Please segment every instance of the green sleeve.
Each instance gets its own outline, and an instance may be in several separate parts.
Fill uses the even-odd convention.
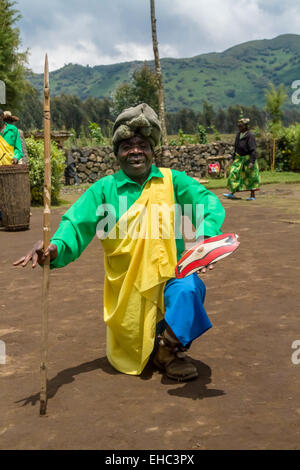
[[[71,207],[62,218],[58,229],[51,239],[51,243],[56,244],[58,251],[58,255],[56,259],[51,262],[51,268],[61,268],[74,261],[78,258],[95,236],[98,222],[100,218],[97,214],[97,208],[102,202],[102,186],[100,181],[89,188]]]
[[[18,159],[18,162],[21,158],[25,158],[24,157],[22,149],[21,141],[18,129],[16,128],[15,138],[14,147],[14,158]]]
[[[221,229],[225,216],[225,211],[216,195],[207,189],[193,178],[188,176],[183,172],[172,170],[173,185],[176,202],[181,206],[182,212],[189,217],[193,225],[197,230],[197,238],[201,235],[208,237],[212,237],[221,234]],[[200,205],[197,212],[197,209],[197,204],[203,205],[203,211]]]

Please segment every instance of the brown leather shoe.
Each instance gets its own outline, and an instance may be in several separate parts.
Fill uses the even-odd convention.
[[[159,344],[158,349],[153,359],[153,363],[161,370],[165,371],[166,375],[170,378],[179,381],[179,382],[186,381],[197,378],[198,376],[198,372],[195,366],[188,358],[183,351],[183,347],[177,342],[172,344],[168,341],[163,332],[163,335],[159,336]]]

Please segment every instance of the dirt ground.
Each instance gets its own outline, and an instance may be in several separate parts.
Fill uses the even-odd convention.
[[[193,344],[189,352],[199,371],[199,379],[181,385],[168,379],[149,365],[140,377],[121,375],[110,366],[105,356],[105,326],[103,320],[103,252],[99,241],[95,239],[76,263],[51,273],[49,336],[49,390],[48,413],[45,418],[39,418],[41,291],[41,269],[12,268],[12,262],[27,252],[34,242],[41,237],[42,209],[32,209],[31,231],[10,234],[0,229],[0,316],[0,339],[6,343],[6,364],[0,364],[0,449],[96,449],[145,450],[256,449],[300,449],[300,366],[292,363],[292,343],[300,338],[299,310],[300,300],[300,258],[299,251],[300,229],[300,185],[272,185],[263,187],[256,203],[244,201],[224,201],[219,190],[227,215],[223,230],[240,234],[241,247],[233,256],[223,261],[204,278],[207,288],[206,308],[214,327]],[[57,227],[65,207],[53,209],[53,231]]]

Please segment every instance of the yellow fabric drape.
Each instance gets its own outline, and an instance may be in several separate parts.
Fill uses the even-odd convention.
[[[112,366],[124,373],[135,375],[140,374],[144,368],[153,349],[157,322],[163,318],[164,312],[164,288],[167,281],[174,276],[177,261],[174,229],[175,217],[174,213],[175,207],[171,169],[160,169],[164,178],[153,178],[147,182],[141,196],[119,220],[115,228],[116,235],[115,239],[109,237],[102,241],[105,252],[105,269],[106,275],[104,289],[104,317],[107,327],[107,357]],[[123,239],[119,238],[123,232]]]
[[[8,144],[2,136],[0,136],[0,165],[11,165],[12,163],[13,158],[14,154],[14,150],[13,147]]]

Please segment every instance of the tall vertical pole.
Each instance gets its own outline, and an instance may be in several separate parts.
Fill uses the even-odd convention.
[[[43,228],[43,246],[45,251],[48,247],[50,242],[51,223],[50,225],[51,213],[51,142],[50,113],[50,97],[49,76],[48,57],[46,53],[45,61],[44,78],[44,205]],[[49,292],[50,270],[50,256],[48,256],[43,267],[42,311],[42,324],[41,347],[41,364],[40,368],[41,376],[40,407],[40,415],[45,415],[47,407],[47,377],[48,337],[48,302]]]
[[[273,146],[272,159],[272,163],[271,170],[274,171],[275,169],[275,164],[276,148],[276,140],[274,136],[273,139]]]
[[[156,26],[155,9],[155,4],[154,0],[150,0],[151,17],[152,33],[153,48],[155,61],[156,74],[157,78],[158,94],[159,106],[159,118],[161,123],[162,131],[162,141],[163,145],[167,146],[168,144],[167,133],[165,119],[164,94],[161,68],[159,54],[157,36]]]

